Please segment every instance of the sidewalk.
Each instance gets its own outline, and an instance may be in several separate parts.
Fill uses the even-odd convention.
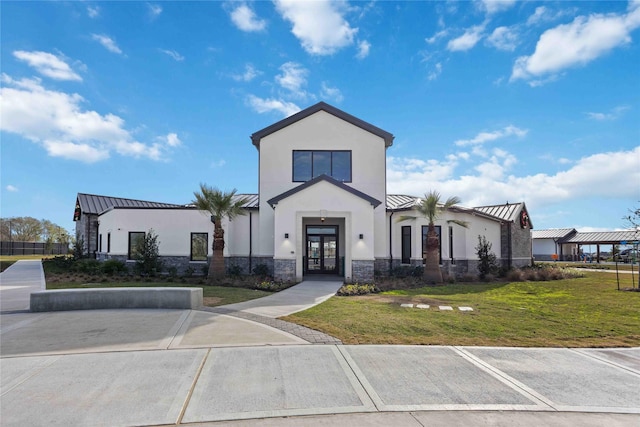
[[[16,312],[0,316],[0,377],[2,426],[48,425],[81,426],[187,425],[274,426],[341,426],[408,426],[476,424],[533,426],[544,425],[640,426],[640,405],[636,398],[640,381],[640,349],[553,349],[430,346],[332,345],[313,345],[281,330],[220,313],[186,310],[101,310],[45,313]],[[0,299],[7,290],[3,272]],[[36,279],[22,285],[38,288]]]

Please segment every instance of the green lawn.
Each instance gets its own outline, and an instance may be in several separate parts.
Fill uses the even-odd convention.
[[[233,287],[211,286],[191,284],[163,282],[134,282],[104,283],[89,283],[85,284],[73,283],[66,283],[47,283],[47,289],[87,288],[93,288],[98,287],[102,288],[109,287],[199,287],[203,289],[204,305],[209,307],[236,303],[271,295],[272,292]]]
[[[616,275],[609,273],[585,272],[585,277],[555,281],[478,284],[459,284],[423,288],[356,297],[334,297],[326,302],[308,310],[282,318],[327,333],[349,344],[413,344],[565,347],[589,347],[640,346],[640,292],[617,291]],[[430,309],[401,308],[400,303],[423,303],[432,305]],[[624,274],[622,287],[631,287],[631,274]],[[436,305],[452,305],[455,311],[439,311]],[[474,312],[459,312],[457,306],[471,306]]]

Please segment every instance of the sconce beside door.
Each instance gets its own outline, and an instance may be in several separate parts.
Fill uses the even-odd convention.
[[[361,239],[362,240],[364,236],[362,235],[364,234],[359,234],[359,239]]]

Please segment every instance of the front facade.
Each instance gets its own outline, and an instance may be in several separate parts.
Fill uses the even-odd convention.
[[[260,264],[269,270],[276,280],[299,281],[306,276],[328,274],[343,277],[345,282],[370,282],[376,273],[384,274],[401,265],[421,265],[423,241],[428,223],[413,208],[421,199],[412,196],[388,195],[386,189],[386,149],[393,144],[393,135],[325,103],[319,103],[253,134],[251,139],[259,154],[259,194],[238,196],[248,198],[245,215],[222,223],[225,233],[225,258],[227,267],[250,274]],[[206,262],[200,249],[198,259],[193,259],[193,245],[200,245],[206,238],[207,256],[211,256],[213,226],[208,215],[188,206],[160,205],[155,207],[121,206],[108,207],[97,214],[96,242],[88,242],[100,259],[129,259],[131,243],[144,231],[151,229],[160,237],[160,255],[181,271]],[[493,244],[493,250],[504,266],[522,266],[531,264],[531,227],[525,205],[518,203],[469,209],[458,207],[445,213],[436,225],[440,236],[441,267],[453,275],[475,272],[477,263],[475,251],[479,235],[483,235]],[[452,218],[467,221],[470,228],[463,228],[449,222]],[[414,218],[398,222],[400,215]],[[105,235],[109,237],[109,247],[105,247]]]

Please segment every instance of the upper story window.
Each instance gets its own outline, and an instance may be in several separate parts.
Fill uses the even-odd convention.
[[[293,182],[304,182],[323,174],[330,176],[339,181],[344,182],[351,182],[352,178],[351,167],[351,151],[343,150],[337,151],[315,150],[293,150]]]

